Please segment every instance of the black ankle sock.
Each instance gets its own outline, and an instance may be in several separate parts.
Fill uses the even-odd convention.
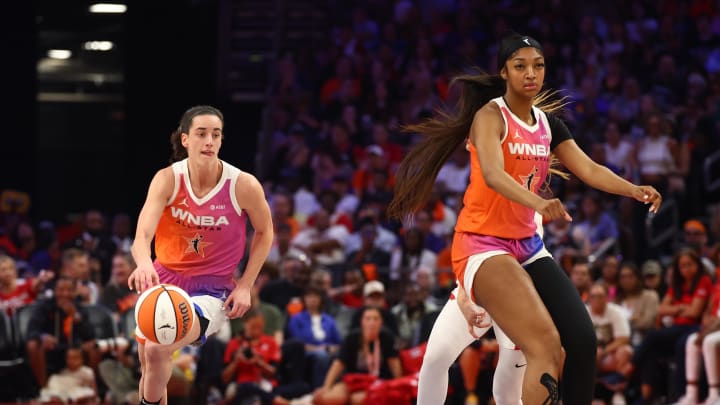
[[[140,405],[159,405],[161,401],[162,400],[158,400],[157,402],[152,402],[148,401],[144,398],[142,398],[139,404]]]

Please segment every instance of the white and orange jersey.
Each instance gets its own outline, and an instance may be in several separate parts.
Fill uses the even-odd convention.
[[[235,194],[236,182],[241,171],[228,163],[222,161],[222,175],[216,186],[206,195],[201,198],[196,197],[192,190],[188,173],[187,159],[172,164],[174,179],[174,190],[161,216],[155,236],[156,262],[167,269],[188,276],[205,276],[211,278],[231,278],[245,251],[246,225],[247,219]]]
[[[470,183],[464,195],[464,206],[459,215],[455,231],[492,236],[509,239],[520,239],[527,238],[535,234],[537,229],[534,219],[535,211],[521,204],[509,200],[487,186],[484,180],[476,149],[472,143],[468,143],[471,159]],[[536,107],[532,107],[537,122],[531,126],[516,117],[509,109],[502,97],[490,100],[499,106],[505,125],[505,130],[501,140],[505,171],[517,182],[532,192],[537,193],[544,183],[548,172],[550,159],[550,144],[552,135],[546,114]]]

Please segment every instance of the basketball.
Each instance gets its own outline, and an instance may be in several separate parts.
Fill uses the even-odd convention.
[[[196,318],[192,303],[188,294],[182,289],[176,286],[168,284],[160,284],[149,289],[142,293],[135,306],[135,320],[140,331],[147,339],[160,344],[170,344],[180,341],[189,333]]]

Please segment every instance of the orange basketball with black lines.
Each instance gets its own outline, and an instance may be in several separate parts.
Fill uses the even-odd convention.
[[[140,331],[147,339],[160,344],[172,344],[181,340],[189,333],[196,318],[194,308],[189,295],[182,289],[176,286],[168,284],[160,284],[149,289],[142,293],[135,306],[135,320]]]

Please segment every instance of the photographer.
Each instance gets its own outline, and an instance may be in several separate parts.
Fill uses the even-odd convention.
[[[133,338],[130,342],[122,337],[112,339],[108,339],[103,341],[99,341],[98,348],[101,351],[112,353],[114,357],[108,357],[101,361],[98,367],[100,377],[110,390],[110,400],[113,405],[138,402],[138,386],[140,378],[140,366],[137,354],[137,344]],[[112,342],[119,343],[113,345]]]
[[[225,366],[222,373],[222,381],[227,384],[233,381],[236,385],[230,384],[226,393],[226,397],[234,398],[235,404],[249,398],[258,397],[263,405],[270,405],[289,404],[288,400],[277,394],[276,390],[277,384],[276,376],[277,366],[281,358],[281,351],[274,338],[263,334],[264,318],[258,310],[252,309],[245,314],[244,330],[242,334],[233,338],[228,342],[224,357]]]

